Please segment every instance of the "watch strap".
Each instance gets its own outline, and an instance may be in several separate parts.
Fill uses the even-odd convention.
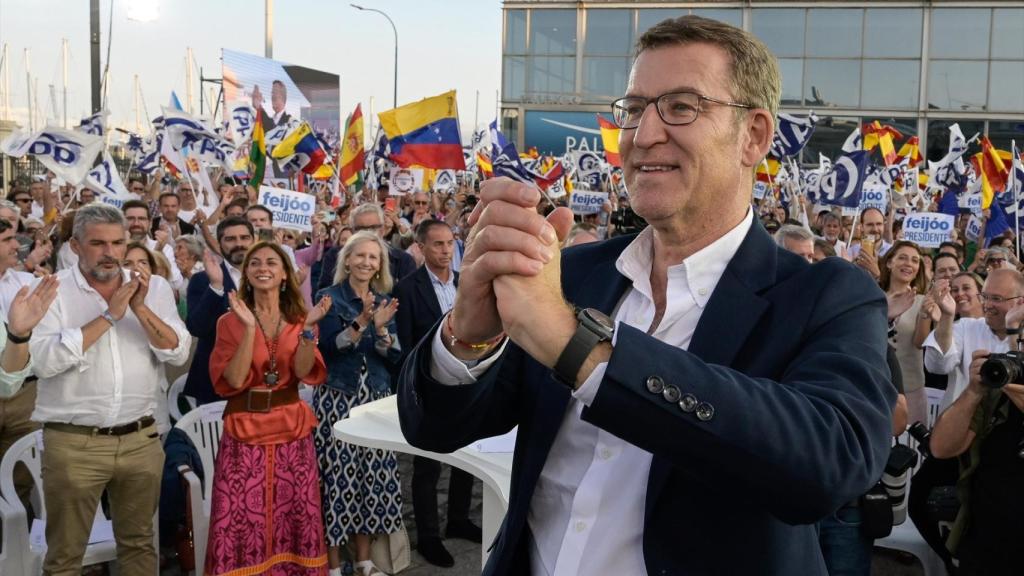
[[[560,355],[554,367],[554,372],[557,379],[571,389],[575,389],[576,378],[579,370],[595,346],[602,341],[602,336],[587,327],[580,321],[573,336]]]
[[[113,327],[116,323],[116,321],[108,309],[106,309],[100,316],[109,323]]]
[[[6,330],[7,334],[7,340],[14,344],[21,344],[28,343],[31,338],[32,334],[31,330],[25,337],[20,337],[16,335],[11,332],[9,326],[5,323]]]
[[[362,327],[360,325],[357,321],[358,320],[352,320],[351,325],[352,329],[357,332],[361,332],[362,331]]]

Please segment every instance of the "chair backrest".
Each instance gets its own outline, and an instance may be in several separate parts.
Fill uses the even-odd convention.
[[[186,414],[178,421],[175,427],[185,432],[193,443],[201,458],[206,478],[203,483],[204,489],[204,499],[208,501],[212,494],[212,476],[220,440],[223,432],[223,420],[222,415],[226,400],[197,407]]]
[[[24,436],[15,442],[7,451],[0,462],[0,496],[14,507],[21,507],[21,503],[14,485],[14,468],[20,462],[24,464],[30,472],[40,500],[40,506],[36,513],[40,518],[45,519],[45,501],[42,489],[41,473],[42,441],[42,430],[37,430]]]
[[[168,412],[175,422],[182,420],[183,416],[178,404],[179,399],[182,395],[186,382],[188,373],[180,375],[168,388],[167,399]],[[195,399],[185,396],[186,400],[193,410],[196,406]]]
[[[927,387],[925,389],[927,399],[928,413],[928,418],[927,425],[930,431],[934,426],[940,413],[940,406],[946,391]],[[951,381],[949,385],[953,385]]]

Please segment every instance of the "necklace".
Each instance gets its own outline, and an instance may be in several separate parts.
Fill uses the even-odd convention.
[[[269,357],[269,364],[268,368],[263,375],[263,382],[269,387],[276,385],[279,380],[279,375],[276,366],[276,356],[282,319],[283,315],[279,315],[273,338],[269,337],[260,319],[258,314],[254,314],[261,332],[263,334]]]

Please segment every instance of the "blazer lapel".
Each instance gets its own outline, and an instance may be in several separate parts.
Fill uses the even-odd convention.
[[[738,353],[769,306],[769,302],[758,294],[775,283],[777,264],[776,246],[756,218],[739,249],[725,270],[700,318],[687,350],[708,363],[729,366],[733,365]],[[666,460],[654,457],[648,482],[646,509],[649,516],[670,473],[671,466]]]
[[[223,282],[224,288],[226,293],[237,290],[237,287],[234,282],[232,275],[230,274],[228,266],[222,262],[221,265],[224,280]]]
[[[419,271],[416,284],[420,296],[426,304],[432,318],[440,318],[442,314],[438,300],[428,273],[424,265]]]

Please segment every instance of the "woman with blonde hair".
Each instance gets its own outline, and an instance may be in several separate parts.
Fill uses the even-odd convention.
[[[276,243],[258,242],[249,249],[241,266],[242,276],[238,291],[229,294],[230,310],[218,319],[216,343],[210,357],[210,375],[215,391],[226,399],[223,433],[213,475],[213,491],[205,572],[209,574],[258,574],[323,575],[326,571],[327,558],[323,535],[317,467],[312,435],[317,423],[311,408],[299,398],[298,383],[322,384],[327,372],[317,346],[317,325],[332,304],[329,297],[307,312],[290,258]]]
[[[316,447],[320,465],[323,508],[332,574],[340,574],[340,547],[353,541],[357,576],[383,575],[370,559],[371,535],[398,532],[401,528],[401,498],[397,462],[393,452],[359,447],[336,440],[332,434],[332,424],[347,417],[352,408],[392,394],[389,368],[398,362],[400,354],[394,318],[398,305],[397,299],[385,296],[391,291],[393,282],[389,269],[388,248],[376,233],[361,231],[353,235],[339,252],[333,285],[320,291],[316,301],[332,301],[330,310],[321,323],[321,338],[319,346],[327,364],[327,384],[314,390],[314,407],[320,423],[316,436]]]

